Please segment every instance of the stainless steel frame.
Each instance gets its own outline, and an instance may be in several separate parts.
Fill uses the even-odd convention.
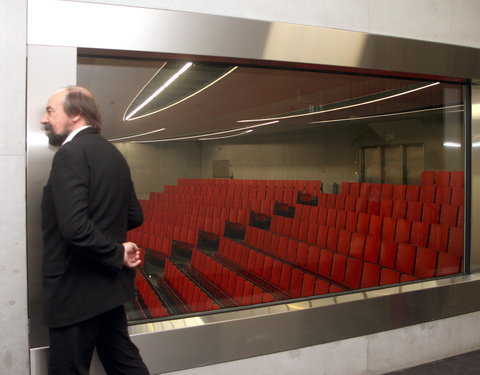
[[[212,56],[331,66],[416,75],[441,76],[460,80],[480,78],[480,50],[468,48],[297,25],[264,22],[214,16],[127,7],[53,0],[30,0],[29,5],[28,30],[29,55],[27,100],[28,158],[27,178],[29,279],[31,334],[32,374],[44,374],[46,354],[46,331],[41,327],[39,294],[41,241],[38,210],[42,186],[49,172],[51,155],[45,140],[40,140],[38,120],[47,97],[55,88],[75,83],[76,48],[91,48]],[[458,277],[306,301],[174,320],[161,323],[147,323],[130,327],[152,373],[177,370],[319,344],[411,325],[480,310],[480,300],[473,298],[480,290],[480,275],[469,275]],[[465,167],[472,172],[472,199],[471,222],[475,229],[479,224],[480,150],[473,148],[471,165]],[[480,88],[472,85],[472,141],[480,141]],[[480,271],[480,241],[477,231],[473,231],[472,240],[465,241],[471,252],[471,270]],[[88,21],[89,26],[72,27],[71,16]]]

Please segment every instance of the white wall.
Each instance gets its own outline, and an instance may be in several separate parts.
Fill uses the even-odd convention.
[[[0,185],[1,208],[0,223],[0,236],[1,240],[0,253],[0,374],[28,374],[27,301],[26,248],[25,153],[25,103],[26,31],[26,0],[0,1],[0,111],[2,115],[0,119],[0,173],[2,177]]]
[[[213,0],[79,0],[81,1],[125,5],[230,16],[251,19],[292,23],[341,29],[432,41],[480,48],[480,24],[477,19],[480,12],[480,2],[475,0],[318,0]]]

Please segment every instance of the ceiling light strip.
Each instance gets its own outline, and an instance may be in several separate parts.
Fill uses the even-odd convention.
[[[251,129],[239,133],[237,134],[230,135],[217,137],[199,138],[198,140],[202,141],[209,140],[215,140],[229,138],[237,137],[243,135],[253,132],[253,130]]]
[[[173,138],[165,139],[152,140],[138,141],[132,141],[138,143],[149,143],[164,142],[182,140],[197,139],[207,137],[241,131],[274,124],[279,123],[279,121],[271,121],[264,123],[260,124],[252,125],[246,127],[218,132],[201,134],[201,135],[190,136]]]
[[[188,62],[177,72],[173,75],[159,88],[149,97],[141,104],[136,108],[128,115],[125,117],[125,121],[129,121],[131,117],[143,108],[149,103],[172,83],[182,75],[186,70],[190,68],[193,64],[192,62]]]
[[[139,137],[147,135],[152,134],[166,130],[166,128],[160,128],[162,129],[157,129],[152,131],[141,133],[133,135],[121,137],[115,138],[111,138],[107,140],[111,141],[115,141],[128,139],[132,138]]]
[[[436,82],[424,86],[409,90],[399,93],[391,95],[381,98],[370,100],[363,102],[349,105],[335,108],[306,113],[293,115],[281,116],[266,118],[252,119],[242,120],[236,121],[241,123],[248,122],[266,121],[273,120],[278,120],[309,116],[313,115],[341,110],[356,107],[374,103],[390,99],[401,96],[421,90],[438,85],[441,82]]]
[[[239,67],[235,66],[221,76],[204,87],[198,90],[184,98],[181,99],[173,103],[153,112],[148,113],[140,116],[134,117],[132,119],[131,115],[128,119],[125,120],[130,121],[142,118],[147,116],[152,115],[165,110],[181,103],[196,95],[215,84],[230,74]]]
[[[335,119],[309,122],[309,124],[316,124],[336,122],[349,121],[378,118],[385,117],[390,117],[403,115],[408,114],[420,113],[424,112],[443,111],[450,109],[455,109],[464,107],[461,105],[455,105],[453,106],[444,107],[438,108],[433,108],[418,110],[405,111],[401,112],[383,114],[377,115],[365,116],[351,117]],[[463,112],[463,108],[462,110],[454,112]],[[450,113],[454,111],[450,111]]]

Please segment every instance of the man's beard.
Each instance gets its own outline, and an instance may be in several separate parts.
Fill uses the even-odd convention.
[[[69,134],[69,131],[66,131],[62,134],[58,134],[53,131],[53,129],[50,124],[45,124],[44,127],[46,134],[49,139],[49,144],[53,146],[57,147],[61,146]]]

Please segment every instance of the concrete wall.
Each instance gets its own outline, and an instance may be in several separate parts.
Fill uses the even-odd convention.
[[[25,74],[26,64],[26,0],[0,1],[0,111],[2,115],[0,119],[0,173],[2,177],[0,185],[1,208],[0,223],[1,244],[0,249],[0,374],[28,374],[28,343],[27,304],[26,245],[25,158],[25,88],[26,78]]]

